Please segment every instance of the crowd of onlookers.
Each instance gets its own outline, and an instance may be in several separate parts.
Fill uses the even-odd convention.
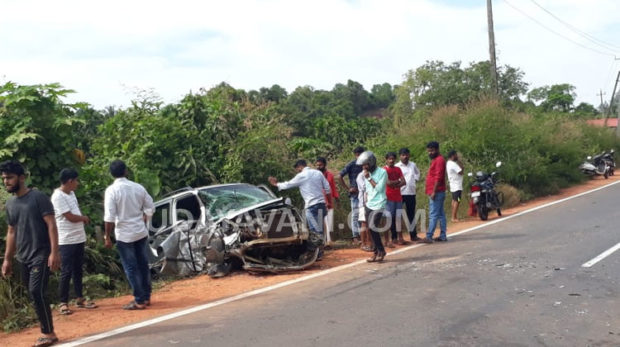
[[[383,261],[386,254],[384,247],[393,248],[395,244],[402,245],[407,243],[403,236],[403,232],[409,233],[410,242],[429,243],[447,241],[447,223],[444,207],[446,196],[446,174],[449,181],[452,203],[451,218],[453,222],[458,221],[457,211],[461,200],[463,187],[463,166],[455,151],[449,151],[447,162],[439,152],[439,143],[432,141],[425,147],[431,161],[425,182],[425,192],[429,200],[429,226],[423,238],[418,237],[416,229],[416,201],[417,182],[421,177],[420,171],[415,163],[411,160],[409,148],[401,148],[398,153],[389,151],[385,156],[385,166],[379,167],[375,154],[360,147],[354,149],[355,158],[344,167],[338,176],[338,181],[348,193],[351,209],[349,224],[351,227],[353,240],[365,251],[374,252],[368,262]],[[334,225],[333,218],[334,199],[338,198],[334,175],[327,168],[326,158],[318,157],[315,164],[316,169],[310,168],[305,160],[299,160],[294,165],[297,175],[288,182],[280,182],[274,177],[269,177],[269,183],[281,190],[298,187],[305,203],[305,215],[309,230],[324,236],[325,243],[329,244]],[[439,237],[432,238],[438,223],[440,227]],[[319,260],[322,255],[322,249],[319,253]]]
[[[280,182],[274,177],[269,177],[269,182],[281,190],[299,188],[305,204],[305,215],[309,230],[320,235],[328,245],[331,241],[330,235],[334,228],[334,201],[339,198],[336,180],[346,189],[351,206],[350,223],[353,239],[365,251],[374,252],[368,262],[382,262],[386,254],[384,246],[389,248],[407,243],[403,236],[403,221],[411,242],[431,243],[447,241],[444,207],[447,171],[452,195],[452,219],[456,220],[458,206],[462,192],[463,168],[455,152],[450,152],[447,164],[440,152],[438,142],[429,142],[427,149],[431,162],[426,178],[425,191],[430,203],[429,227],[426,236],[419,238],[416,231],[416,186],[421,177],[420,170],[410,158],[410,150],[402,147],[398,153],[388,152],[385,156],[385,166],[379,167],[375,154],[358,146],[353,152],[356,158],[347,164],[336,177],[327,168],[327,159],[318,157],[312,170],[304,160],[298,160],[294,165],[297,175],[288,182]],[[73,310],[69,307],[69,293],[72,280],[76,298],[75,307],[79,309],[96,309],[97,305],[83,296],[82,281],[86,236],[84,225],[90,223],[89,217],[82,214],[74,192],[79,186],[78,172],[72,168],[63,169],[59,176],[60,184],[50,198],[38,190],[27,188],[25,168],[18,161],[6,161],[0,164],[0,170],[4,186],[14,196],[5,204],[8,227],[2,273],[4,277],[12,275],[14,256],[20,263],[23,281],[31,297],[41,328],[42,336],[37,339],[35,346],[49,346],[59,341],[54,331],[50,303],[46,294],[50,271],[60,270],[58,312],[63,315],[73,314]],[[140,310],[150,305],[151,283],[147,254],[148,231],[145,223],[154,211],[153,200],[144,187],[127,179],[127,168],[124,162],[117,160],[110,163],[110,173],[116,180],[106,189],[104,201],[105,247],[112,248],[111,233],[115,235],[117,249],[128,281],[133,291],[134,299],[122,307],[127,310]],[[440,223],[440,236],[432,239],[437,223]],[[321,246],[318,256],[319,261],[324,254]]]

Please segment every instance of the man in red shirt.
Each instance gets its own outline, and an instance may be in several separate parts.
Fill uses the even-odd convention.
[[[433,141],[427,144],[427,151],[431,160],[431,164],[426,179],[426,193],[429,197],[429,207],[430,211],[429,222],[429,227],[426,238],[420,241],[422,243],[433,243],[433,236],[438,220],[440,224],[440,236],[434,239],[436,241],[447,241],[446,230],[447,232],[447,224],[444,210],[444,206],[446,186],[445,178],[446,174],[446,162],[439,152],[439,142]]]
[[[386,209],[386,213],[391,219],[390,227],[391,229],[391,242],[389,239],[388,233],[386,233],[386,239],[387,247],[394,247],[393,244],[397,243],[401,245],[405,244],[401,231],[402,201],[402,197],[400,188],[406,184],[403,174],[400,168],[395,165],[397,155],[393,152],[388,152],[385,157],[386,161],[386,166],[383,168],[386,170],[388,177],[386,188],[387,202]]]
[[[330,187],[331,194],[325,196],[327,212],[327,214],[324,218],[325,230],[325,244],[328,245],[331,243],[330,233],[333,232],[334,222],[334,214],[335,202],[339,197],[338,191],[335,185],[335,180],[333,174],[327,170],[326,166],[327,162],[325,157],[318,157],[315,164],[316,168],[323,173]]]

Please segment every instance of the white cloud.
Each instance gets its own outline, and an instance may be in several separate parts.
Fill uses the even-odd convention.
[[[352,79],[363,83],[367,88],[382,82],[399,83],[404,73],[428,60],[461,61],[465,63],[487,59],[486,11],[483,1],[473,2],[419,0],[365,1],[321,0],[309,2],[279,0],[217,1],[54,1],[3,1],[0,28],[0,75],[22,84],[58,82],[79,92],[70,99],[90,102],[99,108],[108,105],[128,105],[130,97],[124,86],[154,88],[168,102],[176,101],[189,91],[226,81],[238,88],[253,89],[277,83],[292,91],[297,85],[310,85],[328,90],[336,83]],[[602,88],[610,95],[614,78],[609,78],[613,58],[591,52],[546,31],[502,2],[495,0],[494,4],[497,45],[500,63],[521,68],[533,86],[566,82],[577,86],[580,100],[598,104],[597,89]],[[612,0],[537,0],[540,4],[571,24],[601,39],[620,45],[616,38],[620,24],[617,19],[620,4]],[[560,33],[584,45],[595,46],[567,29],[528,0],[508,1]]]

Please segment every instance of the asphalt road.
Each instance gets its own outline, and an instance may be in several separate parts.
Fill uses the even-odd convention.
[[[620,346],[620,250],[590,268],[580,266],[620,241],[620,184],[605,189],[453,238],[447,243],[424,246],[387,258],[384,264],[365,264],[263,294],[104,339],[90,344],[100,346],[282,346]]]

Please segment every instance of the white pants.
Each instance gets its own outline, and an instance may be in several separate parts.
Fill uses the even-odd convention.
[[[325,243],[326,245],[331,243],[331,238],[330,234],[333,230],[334,226],[334,210],[332,209],[327,209],[327,214],[324,218],[325,226]]]

